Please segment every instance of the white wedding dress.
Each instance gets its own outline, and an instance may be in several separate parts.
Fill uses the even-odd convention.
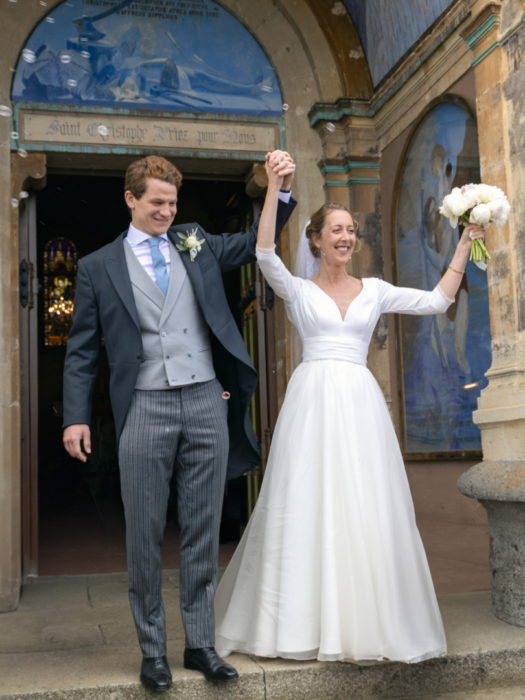
[[[313,282],[292,276],[274,252],[256,251],[262,272],[277,294],[284,299],[288,316],[302,337],[303,360],[291,378],[274,433],[270,454],[258,502],[242,539],[218,587],[216,602],[216,649],[223,657],[234,651],[268,657],[350,661],[365,663],[386,660],[412,662],[446,654],[446,640],[433,585],[418,529],[402,456],[383,394],[366,365],[368,346],[381,313],[433,314],[445,312],[450,303],[439,287],[430,292],[395,287],[376,278],[363,279],[363,290],[350,306],[343,321],[336,303]]]

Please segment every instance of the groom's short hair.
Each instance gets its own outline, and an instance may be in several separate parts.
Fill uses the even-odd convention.
[[[174,185],[179,189],[182,183],[182,175],[178,169],[171,163],[163,157],[152,155],[134,162],[127,168],[125,179],[125,191],[130,191],[137,200],[141,199],[147,188],[147,179],[157,179]]]

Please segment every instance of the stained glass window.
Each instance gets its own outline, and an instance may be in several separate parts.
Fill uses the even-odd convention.
[[[57,237],[47,243],[44,250],[44,315],[45,345],[51,346],[66,345],[72,322],[77,270],[77,250],[74,243],[64,237]]]

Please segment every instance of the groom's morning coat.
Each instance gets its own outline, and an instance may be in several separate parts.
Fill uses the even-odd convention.
[[[125,232],[114,241],[79,261],[73,323],[68,340],[64,374],[64,427],[73,424],[90,424],[92,390],[98,370],[101,342],[104,337],[110,368],[110,393],[118,440],[122,431],[143,358],[142,336],[124,249]],[[221,274],[255,261],[258,220],[247,233],[210,235],[196,224],[175,225],[168,230],[168,235],[173,244],[181,243],[176,231],[187,234],[197,226],[199,237],[206,240],[193,263],[187,251],[181,252],[181,258],[185,266],[198,302],[210,330],[216,375],[223,387],[231,396],[228,402],[228,422],[230,442],[228,479],[236,478],[260,463],[260,453],[248,414],[248,408],[257,383],[257,375],[227,302]],[[277,239],[296,205],[292,199],[289,204],[279,202],[276,230]]]

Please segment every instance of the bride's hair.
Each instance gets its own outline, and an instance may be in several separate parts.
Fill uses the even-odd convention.
[[[351,215],[351,212],[343,205],[336,203],[326,203],[312,215],[310,222],[306,228],[305,235],[309,242],[309,246],[312,253],[316,258],[320,258],[320,250],[314,243],[312,239],[312,235],[320,237],[327,217],[331,212],[336,210],[345,211]],[[353,252],[358,252],[361,246],[361,242],[358,238]],[[357,222],[354,221],[354,227],[357,233]]]

